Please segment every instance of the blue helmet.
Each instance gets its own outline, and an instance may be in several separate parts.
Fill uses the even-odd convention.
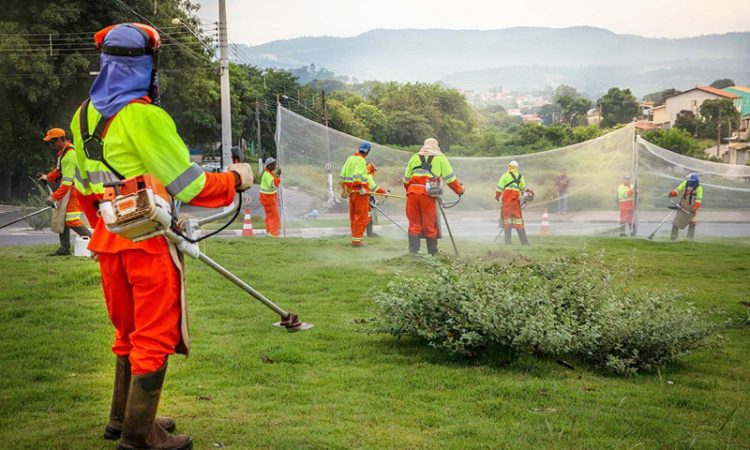
[[[371,149],[371,143],[367,141],[363,141],[360,145],[359,148],[359,152],[365,154],[363,155],[367,155]]]
[[[695,188],[700,184],[699,181],[699,177],[697,173],[691,173],[686,176],[687,183],[687,187],[690,187]]]

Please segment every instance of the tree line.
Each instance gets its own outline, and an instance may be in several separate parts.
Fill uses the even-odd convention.
[[[163,48],[160,57],[160,75],[163,107],[170,113],[188,147],[201,149],[207,155],[217,155],[220,138],[220,71],[216,56],[217,25],[203,23],[194,15],[198,5],[190,0],[162,0],[155,4],[150,0],[115,0],[106,4],[68,0],[38,0],[5,8],[0,27],[0,116],[0,158],[0,199],[22,196],[30,186],[29,175],[50,168],[55,158],[40,140],[47,128],[58,127],[67,129],[75,109],[87,97],[100,57],[93,44],[93,33],[115,22],[143,22],[157,26],[162,32]],[[285,107],[323,124],[326,117],[331,128],[398,148],[417,149],[426,137],[437,137],[443,149],[454,154],[495,156],[535,152],[595,138],[617,124],[630,122],[638,114],[638,102],[628,89],[612,88],[594,103],[570,86],[558,86],[551,104],[527,112],[539,114],[545,124],[525,123],[520,117],[510,116],[502,106],[472,107],[461,92],[438,84],[382,82],[346,83],[352,81],[311,65],[291,71],[261,68],[242,64],[230,64],[233,142],[259,157],[275,155],[274,138],[277,100]],[[587,114],[594,107],[601,117],[601,126],[588,126]],[[258,130],[260,124],[261,151],[255,147]]]

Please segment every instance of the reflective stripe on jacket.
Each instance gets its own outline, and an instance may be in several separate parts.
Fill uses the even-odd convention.
[[[694,191],[694,202],[690,198],[690,203],[693,204],[693,203],[700,205],[702,201],[703,193],[703,186],[699,185]],[[678,195],[684,195],[687,185],[687,181],[683,181],[675,190]]]
[[[633,189],[632,185],[621,184],[618,188],[618,198],[619,202],[633,201]]]
[[[407,164],[403,180],[404,185],[408,193],[425,193],[425,185],[430,178],[437,177],[443,178],[446,184],[450,184],[457,180],[457,178],[447,158],[443,154],[433,156],[431,162],[431,168],[429,171],[422,168],[422,161],[418,153],[412,156]],[[426,160],[430,156],[425,156]]]
[[[203,188],[206,182],[206,176],[199,166],[191,161],[188,149],[177,133],[173,120],[163,109],[151,104],[134,102],[123,107],[110,123],[104,139],[104,156],[109,164],[126,178],[142,175],[148,173],[154,176],[165,185],[167,191],[178,200],[189,203]],[[76,185],[83,194],[101,194],[104,190],[104,182],[117,181],[117,177],[104,163],[86,158],[80,130],[79,117],[81,111],[79,107],[72,120],[71,125],[74,141],[79,149],[77,156],[80,179],[76,181]],[[88,113],[89,131],[92,135],[101,116],[89,102]]]
[[[514,172],[508,171],[504,173],[498,181],[496,189],[496,192],[502,192],[506,190],[516,191],[521,192],[526,188],[526,183],[522,174],[516,173],[514,177]]]
[[[358,190],[362,187],[367,186],[367,181],[366,158],[360,153],[358,152],[347,158],[340,172],[339,182],[353,189]]]
[[[280,178],[267,169],[265,168],[261,178],[260,189],[260,193],[271,195],[276,194],[278,185],[280,184]]]

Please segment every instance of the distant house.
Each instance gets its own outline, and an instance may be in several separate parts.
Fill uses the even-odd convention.
[[[705,149],[705,154],[708,156],[717,157],[726,164],[743,165],[750,163],[750,144],[746,143],[733,143],[729,144],[722,144],[717,155],[716,146]]]
[[[667,111],[666,105],[662,105],[657,107],[652,108],[649,114],[650,121],[655,127],[660,128],[668,128],[670,125],[670,120],[669,115]]]
[[[651,114],[651,110],[655,107],[655,103],[651,101],[645,101],[640,103],[640,117],[643,118],[649,118]]]
[[[595,108],[594,109],[590,109],[587,113],[587,121],[588,125],[594,125],[598,126],[599,125],[601,121],[601,117],[599,109]]]
[[[524,114],[521,116],[524,123],[533,123],[541,125],[543,123],[543,119],[538,116],[539,115],[533,114]]]
[[[726,99],[733,100],[738,111],[740,110],[743,97],[737,94],[718,89],[708,86],[699,86],[667,98],[665,102],[666,110],[669,120],[670,128],[674,123],[678,114],[682,111],[688,111],[692,112],[699,117],[699,109],[705,100],[720,99]]]
[[[738,95],[742,97],[741,103],[740,114],[741,119],[740,124],[739,137],[743,140],[750,140],[750,87],[740,86],[735,86],[727,88],[723,90],[729,93]]]

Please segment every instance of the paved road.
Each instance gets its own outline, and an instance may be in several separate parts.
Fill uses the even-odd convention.
[[[551,235],[595,235],[612,236],[617,234],[617,217],[615,212],[575,212],[564,216],[553,214],[549,216]],[[472,212],[448,211],[448,220],[454,234],[457,238],[488,242],[493,242],[499,231],[496,212]],[[707,237],[731,237],[750,236],[750,212],[742,211],[718,212],[714,211],[701,212],[696,238]],[[53,244],[58,242],[58,236],[47,229],[40,231],[31,230],[26,222],[21,222],[0,230],[0,247],[9,246],[39,244]],[[307,220],[301,226],[287,227],[287,237],[317,237],[349,234],[348,226],[318,226],[314,220]],[[661,211],[641,212],[638,236],[645,238],[657,227],[666,214]],[[537,211],[529,211],[524,214],[530,237],[536,235],[540,232],[541,213]],[[381,217],[375,232],[392,237],[401,237],[404,233]],[[0,205],[0,224],[6,223],[22,215],[20,208]],[[203,216],[217,211],[199,208],[185,207],[181,212],[195,216]],[[657,239],[668,239],[671,224],[666,223],[657,235]],[[341,223],[346,223],[347,214],[332,214],[325,217],[332,219],[339,219]],[[393,213],[392,217],[405,229],[407,226],[406,219]],[[240,236],[240,230],[229,230],[220,234],[224,237]],[[255,202],[250,204],[252,214],[262,214],[262,211]]]

